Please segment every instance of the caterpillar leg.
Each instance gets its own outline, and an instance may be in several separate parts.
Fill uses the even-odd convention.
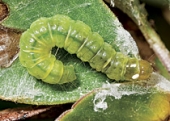
[[[56,60],[52,70],[49,74],[44,80],[43,78],[43,81],[51,84],[62,84],[66,83],[71,82],[76,79],[76,76],[74,71],[74,67],[72,66],[64,66],[62,62],[58,60]]]
[[[62,62],[58,60],[56,60],[54,56],[50,58],[48,58],[37,64],[36,65],[36,66],[29,68],[27,68],[28,72],[32,75],[38,79],[42,79],[42,81],[52,84],[62,84],[68,82],[70,82],[76,79],[76,77],[73,66],[64,66]]]

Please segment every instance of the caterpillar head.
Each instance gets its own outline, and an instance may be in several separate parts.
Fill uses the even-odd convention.
[[[153,71],[153,69],[150,64],[150,63],[144,60],[140,60],[139,63],[140,73],[138,79],[139,80],[143,80],[148,79]]]

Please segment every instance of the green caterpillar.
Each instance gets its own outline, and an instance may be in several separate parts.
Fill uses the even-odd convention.
[[[112,47],[112,46],[104,42],[103,38],[96,32],[92,32],[90,27],[81,21],[75,21],[68,17],[63,15],[56,15],[49,18],[41,18],[32,23],[29,29],[22,34],[20,41],[20,49],[19,58],[22,65],[27,68],[28,72],[32,75],[39,79],[41,79],[45,82],[52,84],[61,84],[65,83],[70,82],[76,79],[76,77],[73,66],[64,66],[62,62],[56,59],[56,58],[51,52],[52,48],[56,46],[60,48],[64,48],[68,53],[72,54],[76,54],[78,58],[85,62],[89,62],[90,66],[98,71],[105,73],[110,79],[119,80],[131,80],[129,81],[138,80],[143,80],[148,78],[152,72],[152,68],[148,62],[143,60],[139,60],[135,58],[131,58],[126,56],[119,52],[116,52]]]

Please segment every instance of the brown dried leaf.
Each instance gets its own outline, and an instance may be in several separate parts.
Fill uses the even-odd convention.
[[[21,32],[17,32],[14,30],[10,30],[12,29],[5,28],[2,26],[0,26],[0,67],[9,67],[12,63],[18,56],[19,48],[19,37],[20,39]]]
[[[10,109],[6,109],[2,111],[0,111],[0,121],[9,121],[13,120],[12,121],[16,120],[20,120],[28,118],[39,114],[46,111],[51,109],[53,107],[51,106],[46,107],[48,106],[37,106],[35,107],[26,107],[18,108]]]
[[[0,2],[0,21],[7,17],[8,13],[9,13],[8,8],[6,5]]]

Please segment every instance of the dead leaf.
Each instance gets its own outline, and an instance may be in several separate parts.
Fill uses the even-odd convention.
[[[0,26],[0,67],[9,67],[12,63],[18,56],[19,48],[19,40],[21,33],[22,32],[18,32],[14,30],[6,28],[2,26]]]

